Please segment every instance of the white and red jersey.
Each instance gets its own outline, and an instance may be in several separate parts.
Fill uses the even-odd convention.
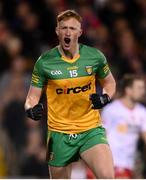
[[[103,121],[103,125],[106,129],[107,133],[108,141],[112,151],[114,162],[114,166],[119,167],[127,168],[129,169],[133,169],[134,165],[135,155],[137,143],[139,136],[141,132],[146,132],[146,109],[143,105],[139,104],[136,104],[134,108],[132,109],[127,108],[120,100],[114,100],[113,102],[106,106],[103,110],[101,114]]]

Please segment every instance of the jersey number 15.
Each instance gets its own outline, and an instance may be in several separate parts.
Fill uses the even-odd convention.
[[[78,75],[78,74],[77,70],[70,70],[69,73],[70,73],[70,77],[77,77]]]

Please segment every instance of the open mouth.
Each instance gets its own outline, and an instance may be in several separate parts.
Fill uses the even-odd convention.
[[[65,36],[64,40],[66,44],[69,44],[71,40],[70,38],[66,38]]]

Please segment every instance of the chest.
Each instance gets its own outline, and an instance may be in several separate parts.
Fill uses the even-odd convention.
[[[116,113],[113,117],[113,122],[115,122],[115,125],[114,126],[116,130],[120,133],[124,133],[128,132],[132,133],[139,132],[141,128],[142,124],[142,121],[143,117],[136,111],[126,112],[128,111],[124,112],[126,111],[122,111],[118,113]]]
[[[53,60],[46,62],[45,61],[44,68],[43,67],[45,75],[49,81],[49,79],[54,80],[76,78],[81,77],[95,75],[97,71],[98,67],[97,59],[92,58],[90,59],[84,58],[80,58],[74,62],[67,62],[63,60],[60,58]]]

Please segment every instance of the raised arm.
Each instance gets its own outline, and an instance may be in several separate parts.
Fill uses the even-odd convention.
[[[32,76],[30,88],[26,99],[25,105],[26,115],[30,118],[34,120],[38,120],[42,119],[43,111],[43,104],[39,103],[39,101],[41,97],[43,88],[44,88],[46,82],[46,78],[44,73],[43,66],[44,55],[43,55],[39,57],[39,58],[36,62],[34,66],[33,73],[32,71]]]
[[[25,108],[26,110],[33,107],[38,104],[42,93],[42,88],[34,87],[35,86],[30,86],[30,87],[26,100],[25,104]]]
[[[96,78],[97,78],[100,84],[103,89],[103,91],[101,95],[97,94],[98,93],[91,94],[90,99],[92,102],[94,110],[95,109],[99,109],[103,107],[110,102],[115,92],[116,88],[116,83],[114,78],[110,70],[106,59],[104,55],[99,50],[99,55],[101,56],[98,56],[99,60],[97,68],[97,74]]]
[[[106,94],[104,93],[108,94],[109,97],[112,98],[115,92],[116,88],[116,83],[114,78],[111,72],[104,78],[103,79],[99,79],[99,81],[103,89],[103,94]]]
[[[31,118],[32,119],[38,121],[36,120],[40,120],[42,119],[43,111],[43,104],[39,103],[40,98],[42,93],[42,88],[41,88],[30,86],[30,88],[26,99],[25,106],[26,113],[27,117]]]

